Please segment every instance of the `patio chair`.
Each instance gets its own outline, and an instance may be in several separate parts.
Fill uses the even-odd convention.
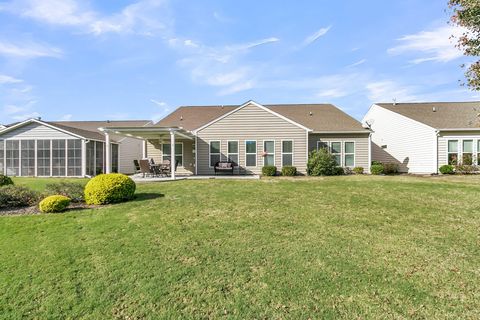
[[[140,165],[138,160],[133,160],[135,171],[134,173],[137,174],[137,173],[141,173],[141,170]]]
[[[149,160],[140,160],[139,163],[140,167],[140,171],[143,175],[143,177],[148,176],[148,175],[153,176],[154,173],[150,165]]]

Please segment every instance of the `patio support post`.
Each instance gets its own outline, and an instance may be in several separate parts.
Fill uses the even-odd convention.
[[[171,179],[174,180],[175,180],[175,166],[176,162],[175,155],[175,132],[174,130],[170,130],[170,148],[171,154],[170,159],[171,159],[170,163],[171,171]]]
[[[105,173],[111,173],[111,149],[110,136],[108,132],[105,132],[105,165],[106,163]]]
[[[87,164],[87,150],[86,152],[87,146],[87,141],[83,139],[82,140],[82,150],[81,148],[82,162],[81,173],[82,177],[85,177],[87,174],[86,168]]]

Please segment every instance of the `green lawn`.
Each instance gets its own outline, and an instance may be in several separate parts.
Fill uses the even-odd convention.
[[[47,215],[0,217],[0,317],[8,319],[30,318],[115,319],[202,318],[274,319],[367,318],[371,319],[400,318],[472,319],[480,317],[480,181],[477,177],[431,178],[350,176],[319,179],[271,179],[236,181],[219,180],[185,181],[138,185],[136,201],[97,209]],[[40,189],[45,180],[17,179],[17,183],[34,184]]]

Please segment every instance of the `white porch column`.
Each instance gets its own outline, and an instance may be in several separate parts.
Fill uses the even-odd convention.
[[[84,178],[87,174],[87,153],[87,142],[86,140],[82,140],[82,144],[81,155],[82,159],[81,170],[81,174]]]
[[[105,132],[105,162],[106,166],[105,173],[111,173],[111,167],[112,169],[111,162],[111,148],[110,137],[108,132]]]
[[[171,158],[170,165],[171,163],[171,179],[174,180],[175,180],[175,166],[176,162],[175,155],[175,132],[174,130],[170,130],[170,134]]]
[[[147,140],[144,139],[142,145],[142,159],[146,159],[147,157]]]

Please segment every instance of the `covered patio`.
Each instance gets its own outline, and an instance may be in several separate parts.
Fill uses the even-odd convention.
[[[112,167],[110,162],[111,156],[109,153],[111,149],[110,148],[111,141],[110,138],[110,134],[122,135],[122,136],[135,138],[145,140],[144,153],[144,158],[146,158],[146,143],[150,140],[169,141],[170,146],[176,146],[177,141],[180,139],[184,140],[195,141],[195,136],[182,128],[178,127],[105,127],[103,128],[99,128],[105,135],[106,151],[107,153],[105,158],[107,162],[106,165],[106,173],[110,173]],[[170,153],[169,157],[171,160],[172,165],[170,167],[170,177],[166,178],[157,178],[163,180],[177,180],[176,170],[176,166],[172,164],[174,163],[176,158],[176,147],[170,147]]]

